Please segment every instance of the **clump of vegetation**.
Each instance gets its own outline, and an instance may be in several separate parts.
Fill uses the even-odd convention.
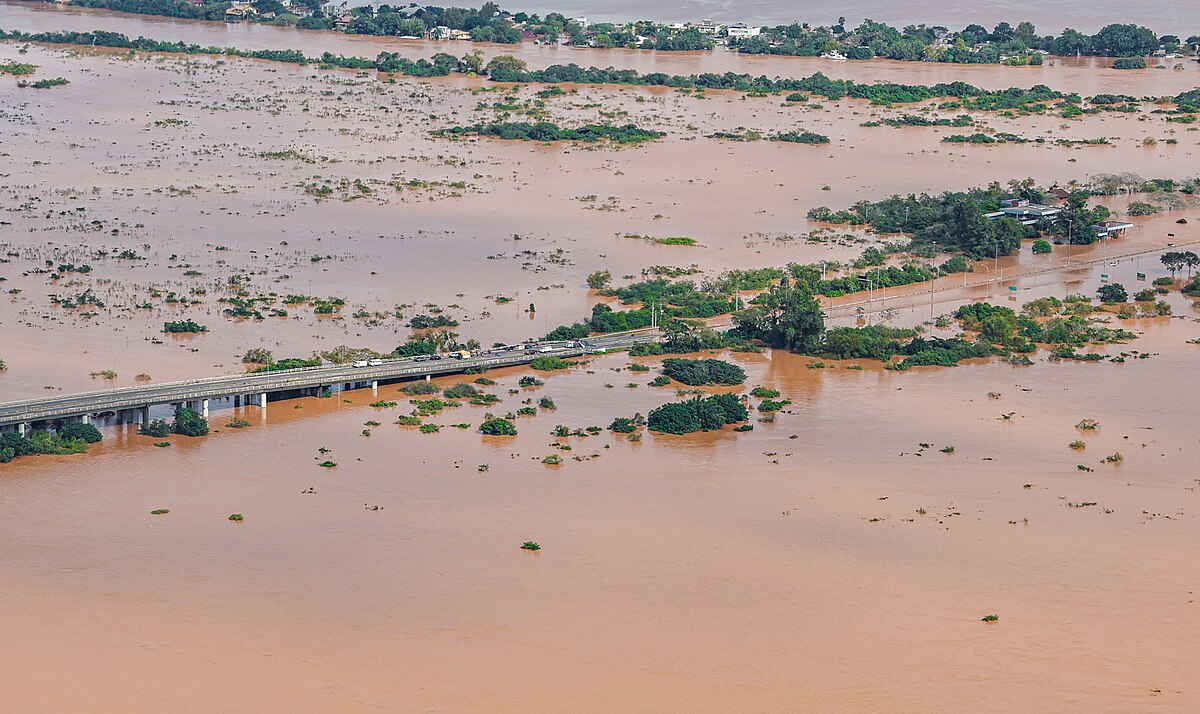
[[[654,387],[660,387],[669,385],[671,381],[670,378],[663,375],[661,375],[648,382],[648,385]]]
[[[501,139],[546,142],[575,141],[591,143],[602,141],[628,145],[643,143],[664,137],[666,133],[642,128],[632,124],[620,126],[590,124],[574,129],[568,129],[549,122],[495,122],[487,124],[476,124],[468,126],[455,126],[435,133],[444,136],[477,136]]]
[[[1086,447],[1086,443],[1082,440],[1076,439],[1069,444],[1069,447],[1074,450],[1082,450]]]
[[[763,400],[758,406],[758,411],[765,413],[778,411],[791,404],[791,400]]]
[[[70,83],[66,78],[58,77],[39,80],[31,83],[23,80],[18,82],[17,86],[21,88],[47,89],[53,87],[66,85]]]
[[[384,400],[378,400],[367,405],[375,408],[394,408],[397,406],[397,402]]]
[[[608,431],[620,434],[629,434],[637,432],[638,422],[641,415],[637,415],[632,418],[628,416],[618,416],[618,418],[612,420],[612,424],[608,425]]]
[[[251,425],[250,421],[240,418],[235,418],[225,425],[228,428],[239,429],[247,427]]]
[[[780,396],[780,392],[776,390],[760,386],[756,386],[751,392],[751,395],[760,399],[773,399]]]
[[[241,361],[246,364],[254,364],[267,365],[274,364],[275,360],[272,352],[264,348],[252,348],[244,354]]]
[[[480,432],[486,435],[497,436],[516,436],[517,432],[516,428],[512,421],[501,418],[493,418],[483,422],[480,426]]]
[[[419,427],[419,431],[424,434],[437,433],[440,431],[440,426],[436,424],[428,423],[427,424],[423,424]]]
[[[569,368],[571,363],[561,358],[553,356],[542,356],[536,358],[530,362],[530,367],[535,370],[544,371],[560,370]]]
[[[990,623],[998,621],[999,619],[998,615],[994,614],[990,614],[984,616],[981,621]]]
[[[174,420],[171,426],[172,433],[192,437],[196,437],[208,435],[209,431],[208,421],[195,411],[184,407],[178,407],[175,412]]]
[[[552,454],[547,456],[542,459],[542,463],[546,465],[551,465],[555,466],[560,465],[563,463],[562,457],[556,454]]]
[[[240,522],[244,520],[243,514],[237,513],[229,515],[228,520],[236,522]]]
[[[164,322],[162,332],[170,334],[190,334],[207,332],[208,328],[189,319],[181,321]]]
[[[470,399],[482,393],[478,388],[468,383],[459,383],[443,390],[443,396],[448,399]]]
[[[733,395],[724,394],[707,397],[695,397],[685,401],[665,404],[651,411],[647,418],[647,426],[654,431],[675,434],[682,434],[719,429],[727,424],[746,421],[749,415],[745,405]]]
[[[169,509],[161,508],[159,509],[155,509],[149,512],[152,515],[164,515],[170,513]]]
[[[418,396],[435,394],[441,391],[442,388],[430,381],[415,381],[404,384],[399,391],[410,396]]]
[[[1089,418],[1087,419],[1083,419],[1076,424],[1075,427],[1080,430],[1090,431],[1097,430],[1100,425],[1098,421]]]
[[[735,385],[742,384],[746,377],[744,370],[736,365],[717,359],[693,360],[673,358],[663,360],[663,375],[690,386],[715,385]]]
[[[337,466],[337,463],[330,460],[326,460],[319,463],[318,466],[324,468],[333,468]]]
[[[521,545],[521,549],[536,551],[540,550],[541,546],[537,543],[532,541],[526,541]]]
[[[167,421],[160,419],[156,419],[139,426],[138,434],[158,438],[164,438],[170,435],[171,431],[171,426]]]

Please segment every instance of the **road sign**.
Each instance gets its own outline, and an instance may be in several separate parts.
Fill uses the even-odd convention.
[[[1147,278],[1145,273],[1138,272],[1136,275],[1137,280],[1143,281]]]

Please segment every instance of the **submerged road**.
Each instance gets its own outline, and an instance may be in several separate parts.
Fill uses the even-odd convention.
[[[505,351],[487,350],[478,356],[462,359],[445,356],[439,359],[400,358],[385,360],[373,366],[329,365],[272,372],[239,374],[140,386],[115,388],[106,390],[0,403],[0,428],[16,426],[22,433],[31,422],[79,418],[87,421],[91,415],[107,412],[136,412],[136,420],[145,422],[150,406],[169,404],[193,404],[207,416],[208,400],[232,397],[265,406],[269,397],[282,398],[300,395],[342,384],[375,384],[382,382],[411,380],[464,372],[474,369],[491,369],[528,364],[541,355],[566,358],[630,347],[636,344],[656,340],[660,335],[656,329],[600,336],[582,341],[577,348],[569,343],[541,343],[531,355],[524,349]]]

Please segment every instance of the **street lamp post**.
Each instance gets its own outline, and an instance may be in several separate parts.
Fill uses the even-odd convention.
[[[873,281],[869,278],[865,276],[859,276],[858,279],[861,282],[866,282],[868,286],[868,303],[867,312],[868,326],[871,326],[871,309],[873,298]]]

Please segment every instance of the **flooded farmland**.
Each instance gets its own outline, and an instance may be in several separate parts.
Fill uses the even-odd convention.
[[[1173,315],[1110,320],[1137,338],[1093,349],[1123,362],[1056,361],[1043,349],[1024,367],[993,359],[893,372],[870,360],[823,361],[782,351],[713,353],[792,402],[748,431],[636,437],[587,430],[688,395],[648,384],[662,359],[611,353],[550,373],[517,368],[488,372],[498,404],[451,407],[429,418],[437,434],[393,423],[413,407],[397,384],[250,407],[214,402],[210,437],[157,439],[99,418],[105,438],[83,455],[25,457],[0,466],[0,623],[10,644],[0,656],[0,692],[12,711],[947,711],[1188,711],[1200,706],[1196,638],[1198,441],[1193,421],[1200,310],[1174,286],[1163,296]],[[414,315],[443,314],[484,345],[538,336],[588,315],[600,298],[583,279],[600,269],[627,283],[659,265],[701,280],[729,270],[855,259],[877,236],[806,219],[809,208],[1032,178],[1039,184],[1085,184],[1100,173],[1183,179],[1196,175],[1197,132],[1145,109],[1077,117],[970,112],[973,127],[1030,139],[987,147],[944,143],[949,127],[864,126],[937,106],[875,106],[860,100],[798,103],[740,93],[565,84],[563,96],[461,76],[431,80],[231,58],[119,52],[0,42],[0,62],[28,62],[70,84],[39,92],[0,75],[0,249],[0,401],[244,371],[242,355],[255,348],[297,358],[347,345],[387,353],[414,334]],[[1119,240],[975,261],[970,275],[862,294],[822,299],[831,323],[915,326],[975,299],[1016,307],[1036,298],[1095,293],[1105,280],[1141,289],[1168,275],[1158,253],[1200,241],[1200,205],[1182,196],[1151,217],[1127,215],[1140,194],[1101,199],[1133,228]],[[1198,86],[1198,66],[1127,73],[1075,61],[1038,69],[661,54],[523,46],[518,53],[533,67],[568,61],[679,73],[726,71],[1025,87],[1040,82],[1064,91],[1170,95]],[[0,3],[0,28],[101,30],[226,46],[425,56],[444,48],[433,43],[155,19]],[[504,117],[633,124],[666,134],[638,147],[447,138],[436,131]],[[229,300],[275,294],[344,300],[332,315],[303,303],[263,320],[225,315]],[[805,131],[829,135],[821,146],[712,138],[721,133]],[[474,425],[525,406],[514,437],[481,436]],[[162,335],[163,322],[190,318],[205,324],[203,335]],[[643,239],[687,235],[695,246]]]

